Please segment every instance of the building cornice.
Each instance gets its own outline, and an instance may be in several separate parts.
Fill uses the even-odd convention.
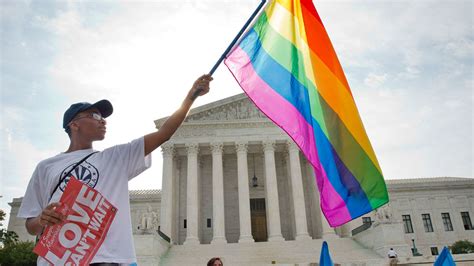
[[[161,190],[157,189],[147,189],[143,190],[130,190],[129,192],[130,200],[147,200],[152,199],[157,200],[161,200]]]
[[[386,180],[387,187],[390,192],[396,192],[411,191],[418,190],[416,191],[429,190],[431,191],[436,190],[459,189],[474,189],[474,178],[446,177],[430,177],[428,178],[399,179]]]

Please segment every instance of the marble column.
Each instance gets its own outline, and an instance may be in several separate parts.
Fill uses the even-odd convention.
[[[240,235],[238,242],[240,243],[245,242],[254,242],[251,230],[250,202],[249,193],[249,179],[248,174],[247,151],[247,142],[240,141],[242,142],[236,142],[237,163],[238,169],[238,187],[239,209]]]
[[[282,241],[284,240],[281,233],[281,226],[279,204],[279,199],[277,181],[275,159],[275,141],[264,141],[263,144],[265,163],[265,184],[267,215],[268,241]]]
[[[350,228],[349,223],[347,223],[343,225],[339,228],[341,228],[341,232],[340,237],[349,237],[350,235],[350,230],[351,232]]]
[[[321,224],[320,219],[322,219],[321,214],[320,208],[319,191],[316,183],[313,166],[309,162],[305,157],[304,162],[304,166],[306,169],[306,173],[307,183],[309,187],[310,197],[309,195],[311,220],[312,238],[315,239],[323,236],[322,235]]]
[[[197,143],[186,144],[187,152],[187,192],[186,215],[187,223],[186,238],[184,244],[199,244],[198,225],[198,211],[199,206],[198,187],[198,156],[199,148]]]
[[[168,237],[172,238],[173,212],[174,183],[173,180],[173,163],[174,147],[172,143],[166,143],[161,146],[163,157],[162,187],[161,194],[160,222],[160,231],[167,235]],[[173,241],[174,239],[170,240]]]
[[[178,156],[176,156],[176,152],[175,151],[174,162],[174,172],[173,176],[174,176],[173,184],[174,188],[173,205],[173,218],[175,222],[171,226],[173,234],[172,235],[172,239],[174,239],[174,243],[173,241],[172,244],[179,244],[180,238],[180,233],[179,235],[180,229],[180,214],[179,210],[180,202],[180,194],[186,193],[182,191],[180,191],[180,186],[181,172],[182,159]]]
[[[211,143],[212,159],[212,179],[213,201],[213,238],[211,243],[222,244],[228,243],[225,236],[225,224],[224,201],[224,195],[223,172],[223,143]]]
[[[292,191],[294,212],[296,235],[295,240],[301,240],[310,239],[308,232],[306,211],[304,195],[302,179],[301,168],[299,153],[299,148],[293,141],[289,141],[287,144],[289,154],[291,187]]]
[[[314,185],[313,193],[314,201],[314,205],[317,206],[315,211],[317,216],[319,216],[321,223],[320,222],[321,231],[321,235],[323,239],[337,238],[337,236],[334,229],[330,227],[330,226],[325,217],[321,209],[320,204],[320,195],[319,190],[317,187],[316,181],[314,180]],[[308,172],[311,176],[313,179],[317,178],[315,176],[314,169],[308,161],[307,168]]]
[[[338,238],[338,236],[335,231],[335,229],[330,226],[326,218],[322,212],[321,210],[321,215],[322,233],[322,238],[325,239]]]

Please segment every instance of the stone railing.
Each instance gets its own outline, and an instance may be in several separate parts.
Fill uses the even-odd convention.
[[[352,232],[352,236],[353,236],[370,228],[373,222],[372,221],[370,222],[364,223],[360,226],[356,228],[351,231]]]

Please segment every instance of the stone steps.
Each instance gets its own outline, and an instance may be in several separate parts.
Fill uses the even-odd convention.
[[[275,242],[241,243],[236,243],[216,245],[211,244],[205,245],[174,245],[161,258],[160,265],[205,265],[210,258],[215,257],[221,257],[225,265],[310,265],[319,261],[320,251],[323,239],[314,239],[312,240],[289,241]],[[361,265],[384,265],[386,260],[374,252],[363,247],[350,238],[335,238],[327,240],[333,261],[341,265],[349,265],[354,266]]]

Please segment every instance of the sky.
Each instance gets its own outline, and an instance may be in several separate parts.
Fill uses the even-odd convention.
[[[32,173],[38,162],[66,150],[70,141],[62,129],[62,114],[73,103],[83,101],[93,102],[103,99],[109,99],[114,104],[114,114],[107,119],[106,140],[93,144],[98,151],[116,144],[128,142],[155,130],[154,120],[168,116],[178,108],[196,77],[208,72],[260,2],[256,0],[192,0],[60,1],[0,0],[0,126],[0,208],[9,213],[8,201],[23,196]],[[451,176],[473,178],[473,53],[474,49],[473,2],[460,0],[442,1],[327,0],[313,1],[327,30],[346,75],[365,127],[386,179]],[[243,92],[223,64],[215,72],[210,94],[196,100],[194,107],[226,98]],[[130,189],[161,189],[162,153],[158,150],[153,153],[153,167],[130,182]]]

